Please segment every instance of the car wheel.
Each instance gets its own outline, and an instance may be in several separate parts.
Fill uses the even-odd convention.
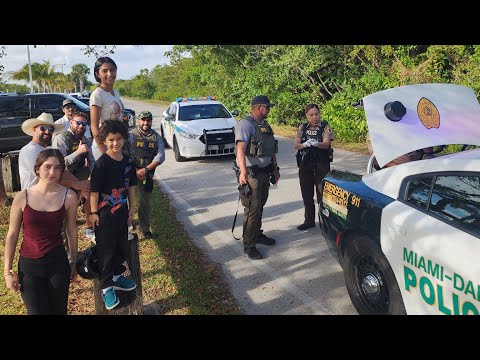
[[[349,242],[345,251],[345,259],[344,263],[345,281],[347,289],[353,304],[360,314],[373,315],[404,315],[406,312],[399,287],[390,265],[378,246],[369,238],[365,236],[356,236]]]
[[[175,157],[175,159],[177,162],[181,162],[185,161],[186,158],[182,156],[181,156],[179,148],[177,142],[176,138],[174,138],[173,141],[173,149]]]

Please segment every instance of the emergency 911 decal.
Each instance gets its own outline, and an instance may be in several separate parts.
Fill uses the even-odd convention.
[[[450,273],[441,265],[434,262],[415,252],[404,247],[403,252],[405,290],[411,293],[418,291],[423,301],[429,305],[436,307],[440,312],[449,315],[466,315],[470,314],[479,315],[480,288],[480,284],[477,284],[461,275],[454,272]],[[432,277],[438,281],[431,281]],[[465,298],[470,299],[465,301]]]
[[[345,220],[347,219],[348,211],[349,200],[353,206],[360,207],[361,199],[355,195],[352,195],[351,200],[350,197],[351,193],[325,180],[323,191],[322,200],[324,207],[328,209],[331,212]]]

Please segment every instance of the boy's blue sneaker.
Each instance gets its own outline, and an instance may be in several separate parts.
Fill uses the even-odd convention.
[[[134,290],[136,287],[136,283],[132,280],[127,278],[122,275],[120,275],[120,276],[114,283],[113,287],[115,290],[128,291]]]
[[[120,302],[116,295],[114,290],[113,287],[109,287],[106,292],[102,294],[106,309],[110,310],[116,307]]]

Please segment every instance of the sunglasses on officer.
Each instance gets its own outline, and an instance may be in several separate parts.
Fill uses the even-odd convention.
[[[85,127],[87,126],[87,122],[83,121],[75,121],[75,123],[77,126],[81,126],[80,125]]]
[[[66,105],[62,108],[72,109],[76,109],[76,105],[74,104],[68,104]]]
[[[53,126],[41,125],[37,127],[43,132],[46,132],[44,131],[49,130],[50,133],[53,133],[55,129]]]

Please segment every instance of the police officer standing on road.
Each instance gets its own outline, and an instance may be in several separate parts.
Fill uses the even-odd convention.
[[[163,163],[165,159],[164,140],[155,130],[151,129],[153,117],[149,111],[143,111],[138,115],[137,122],[138,128],[130,130],[129,135],[129,140],[133,154],[134,162],[136,166],[136,174],[138,181],[135,190],[137,199],[140,236],[142,238],[152,238],[150,226],[150,200],[153,189],[153,178],[156,167]]]
[[[274,104],[270,103],[268,97],[263,95],[254,97],[251,104],[251,113],[235,124],[236,161],[239,168],[239,184],[251,186],[251,193],[248,197],[241,193],[241,201],[244,208],[243,231],[243,239],[244,251],[250,259],[261,259],[262,255],[256,248],[256,244],[261,244],[271,246],[275,244],[275,240],[264,235],[261,229],[263,209],[269,195],[270,178],[275,183],[280,179],[279,169],[276,158],[277,146],[273,131],[265,120],[268,116],[270,109]]]
[[[295,141],[294,147],[297,151],[297,164],[299,167],[299,177],[302,196],[305,208],[304,223],[298,226],[297,229],[304,230],[315,227],[315,216],[314,191],[316,191],[317,201],[319,204],[321,193],[320,185],[322,180],[330,170],[330,162],[331,160],[329,156],[330,144],[334,137],[333,131],[326,121],[320,121],[320,108],[315,104],[311,104],[306,107],[305,112],[308,122],[299,126]]]

